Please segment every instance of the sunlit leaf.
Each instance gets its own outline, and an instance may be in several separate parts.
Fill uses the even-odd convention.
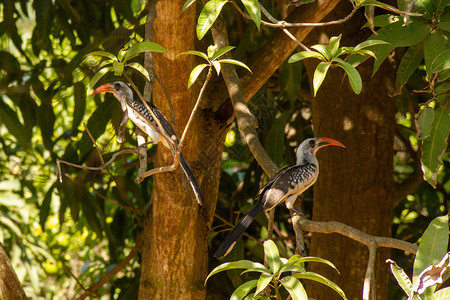
[[[450,272],[449,253],[447,252],[438,264],[428,266],[418,275],[418,279],[416,283],[413,287],[413,291],[418,294],[421,294],[425,292],[427,288],[432,288],[429,290],[435,290],[437,284],[442,284],[445,279],[446,273]]]
[[[220,63],[233,64],[244,68],[248,70],[251,74],[252,73],[249,67],[245,64],[239,61],[232,59],[221,59],[217,61]]]
[[[434,300],[445,300],[450,299],[450,287],[446,287],[439,290],[432,296],[434,296]]]
[[[353,90],[356,94],[360,93],[362,89],[362,80],[360,76],[358,71],[350,64],[338,58],[334,58],[333,61],[335,61],[337,65],[343,69],[346,73],[349,79],[349,82]]]
[[[205,5],[200,14],[198,19],[196,31],[198,39],[201,40],[208,31],[215,21],[220,13],[223,7],[228,1],[226,0],[209,0]]]
[[[382,40],[372,39],[374,40],[367,40],[363,42],[360,43],[353,48],[353,51],[356,51],[361,50],[365,48],[377,45],[388,44],[389,44],[389,42]]]
[[[250,16],[256,25],[258,29],[259,31],[260,29],[261,17],[261,13],[258,0],[241,0]]]
[[[312,58],[310,57],[321,59],[319,60],[323,60],[327,59],[320,53],[315,51],[302,51],[291,56],[288,61],[289,63],[293,63],[297,62],[306,58]]]
[[[199,65],[198,65],[191,71],[188,82],[188,88],[190,88],[192,84],[196,81],[198,77],[203,70],[205,68],[209,66],[208,64],[201,64]]]
[[[411,295],[413,285],[411,281],[407,275],[402,268],[401,268],[392,260],[387,258],[386,262],[390,264],[391,271],[400,287],[401,287],[408,296]],[[419,300],[418,296],[414,296],[414,300]]]
[[[188,50],[190,51],[186,51],[178,54],[179,55],[195,55],[203,58],[208,61],[209,61],[208,56],[204,53],[199,51],[193,50]]]
[[[232,50],[233,49],[236,47],[232,46],[225,46],[227,47],[223,47],[214,52],[213,55],[208,59],[212,60],[216,59]]]
[[[326,60],[330,60],[332,57],[330,50],[325,46],[323,45],[317,44],[310,47],[316,50],[321,53]]]
[[[111,59],[109,60],[117,61],[117,57],[113,54],[109,52],[103,51],[94,51],[86,54],[85,57],[88,56],[99,56],[107,58]]]
[[[93,91],[95,86],[100,79],[109,71],[113,70],[112,66],[108,67],[106,67],[97,71],[90,81],[89,86],[87,91],[87,95],[89,96],[91,95]]]
[[[140,64],[136,62],[131,62],[133,63],[128,63],[124,66],[129,67],[130,67],[134,69],[144,76],[148,81],[150,81],[150,77],[148,71]]]
[[[264,252],[267,263],[272,273],[277,273],[280,268],[281,264],[280,258],[277,246],[275,244],[272,240],[268,240],[264,242]]]
[[[194,3],[195,3],[196,0],[187,0],[184,4],[182,8],[182,12],[183,12],[190,6]]]
[[[323,62],[319,63],[315,70],[313,78],[313,82],[314,96],[316,96],[317,92],[324,80],[328,70],[331,64],[331,62]]]
[[[341,41],[342,34],[340,34],[340,35],[336,37],[336,36],[330,38],[330,39],[329,43],[328,48],[331,54],[331,57],[335,57],[339,48],[340,44],[340,39]]]
[[[364,0],[360,2],[360,6],[374,6],[393,12],[401,14],[405,14],[405,13],[410,16],[420,16],[423,15],[419,13],[407,12],[409,13],[403,12],[402,12],[398,9],[392,6],[385,3],[374,0]]]
[[[294,277],[290,276],[287,276],[280,279],[280,282],[283,286],[289,293],[289,294],[293,300],[308,300],[308,297],[304,288],[300,281]]]
[[[418,282],[419,274],[428,266],[438,263],[446,253],[449,239],[449,234],[448,215],[438,217],[433,220],[423,234],[414,262],[413,273],[413,286]]]
[[[274,275],[273,274],[269,274],[263,273],[262,275],[261,273],[259,280],[258,278],[257,287],[255,293],[255,295],[259,294],[261,292],[269,285],[272,280]]]
[[[125,55],[123,59],[124,62],[129,60],[137,56],[142,53],[147,52],[152,52],[167,53],[166,49],[162,46],[156,43],[150,42],[142,42],[135,44],[127,50]]]
[[[421,160],[424,177],[432,186],[435,186],[437,182],[437,172],[442,163],[442,157],[447,147],[447,140],[450,133],[450,118],[448,110],[444,108],[439,108],[435,110],[434,119],[430,136],[423,141],[422,148],[422,156]]]
[[[291,275],[294,277],[300,279],[306,279],[315,281],[320,283],[329,287],[338,293],[342,298],[342,299],[347,300],[345,294],[341,288],[336,284],[330,280],[319,274],[312,272],[306,272],[304,273],[298,273]]]
[[[245,298],[249,292],[257,286],[258,280],[251,280],[249,281],[248,281],[239,286],[233,293],[230,298],[230,300],[240,300]]]
[[[266,268],[262,264],[248,260],[239,260],[241,261],[237,261],[224,263],[215,268],[210,272],[205,280],[205,284],[209,278],[214,275],[220,272],[228,270],[237,269],[259,268]]]
[[[213,63],[212,63],[216,71],[217,75],[221,74],[220,73],[221,67],[221,65],[219,61],[213,61]]]
[[[334,269],[339,273],[338,269],[336,267],[333,263],[328,260],[318,257],[306,256],[308,257],[303,257],[297,254],[292,256],[291,256],[288,261],[288,263],[297,264],[302,264],[306,263],[313,262],[323,263],[333,268]]]
[[[119,76],[121,76],[123,72],[124,67],[124,63],[123,62],[113,61],[113,65],[114,75]]]

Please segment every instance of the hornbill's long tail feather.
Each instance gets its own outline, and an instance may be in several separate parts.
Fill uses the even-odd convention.
[[[183,170],[186,176],[187,177],[196,197],[198,203],[202,206],[203,206],[203,199],[200,188],[193,174],[191,169],[188,164],[182,153],[180,153],[180,163]]]
[[[230,251],[231,251],[234,245],[239,239],[243,234],[252,222],[258,213],[262,211],[264,204],[262,201],[259,201],[243,218],[240,222],[226,238],[223,242],[219,247],[215,253],[214,256],[219,258],[226,255]]]

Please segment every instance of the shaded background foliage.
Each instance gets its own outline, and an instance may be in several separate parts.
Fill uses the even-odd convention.
[[[152,178],[139,185],[134,182],[138,165],[137,156],[122,157],[105,171],[85,171],[63,165],[63,183],[57,179],[56,158],[88,166],[98,166],[101,162],[82,124],[87,125],[107,160],[121,148],[134,148],[136,143],[129,124],[123,147],[116,142],[116,131],[122,114],[119,104],[109,95],[102,99],[86,97],[86,89],[99,64],[99,59],[84,57],[88,53],[98,48],[113,53],[142,40],[147,13],[144,0],[122,1],[76,1],[59,0],[1,1],[0,36],[0,180],[0,238],[29,296],[33,298],[72,298],[81,288],[73,276],[86,288],[119,262],[134,245],[152,190]],[[258,120],[258,133],[270,157],[280,166],[295,163],[294,149],[300,141],[312,135],[309,82],[301,63],[289,64],[285,63],[248,104]],[[228,134],[223,155],[222,176],[214,226],[211,236],[212,248],[223,239],[212,239],[233,224],[253,205],[251,199],[268,179],[254,159],[233,123]],[[432,218],[448,211],[450,184],[448,152],[444,157],[444,166],[438,175],[437,190],[424,182],[410,195],[397,204],[393,214],[393,236],[415,243]],[[418,68],[396,98],[398,131],[394,158],[394,179],[399,182],[406,180],[416,169],[418,144],[414,122],[420,105],[429,99],[412,91],[426,87],[424,68]],[[244,62],[273,30],[263,27],[260,32],[250,21],[242,19],[230,5],[223,8],[231,43],[237,47],[233,57]],[[104,289],[99,294],[124,299],[136,298],[140,275],[138,258]],[[276,241],[283,257],[292,255],[294,239],[288,212],[283,206],[277,209],[275,224],[282,238]],[[253,239],[240,240],[227,260],[241,259],[245,255],[248,259],[261,260],[263,256],[261,245]],[[223,277],[212,278],[210,294],[218,299],[223,294],[228,294],[243,280],[230,271],[227,276],[232,280],[223,285]],[[251,236],[264,238],[267,234],[267,219],[261,213],[248,231]],[[311,216],[313,191],[309,190],[303,195],[305,215]],[[277,17],[276,5],[270,1],[261,1]],[[132,80],[143,88],[143,78],[136,76]],[[409,260],[400,253],[395,253],[396,261]],[[117,80],[113,75],[107,75],[102,82]],[[398,299],[401,291],[393,290],[392,299]],[[208,41],[200,41],[199,48],[206,48]],[[135,60],[142,61],[142,55]]]

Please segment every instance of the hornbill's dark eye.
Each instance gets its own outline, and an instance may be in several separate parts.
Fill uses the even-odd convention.
[[[118,83],[116,83],[114,84],[114,88],[116,91],[120,91],[121,87],[122,86]]]
[[[315,147],[315,140],[311,140],[310,142],[309,140],[309,144],[311,147]]]

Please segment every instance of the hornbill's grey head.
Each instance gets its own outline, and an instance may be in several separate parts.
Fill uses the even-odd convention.
[[[327,146],[334,146],[345,147],[343,144],[333,139],[324,137],[319,137],[321,138],[309,138],[303,141],[299,146],[296,153],[297,160],[297,164],[301,164],[304,160],[310,158],[311,156],[315,156],[317,150],[320,148]]]
[[[91,96],[104,92],[108,92],[113,94],[121,103],[122,105],[126,104],[127,101],[131,101],[133,99],[133,95],[132,91],[128,86],[128,85],[121,81],[115,81],[117,82],[107,83],[100,86],[93,92]]]

